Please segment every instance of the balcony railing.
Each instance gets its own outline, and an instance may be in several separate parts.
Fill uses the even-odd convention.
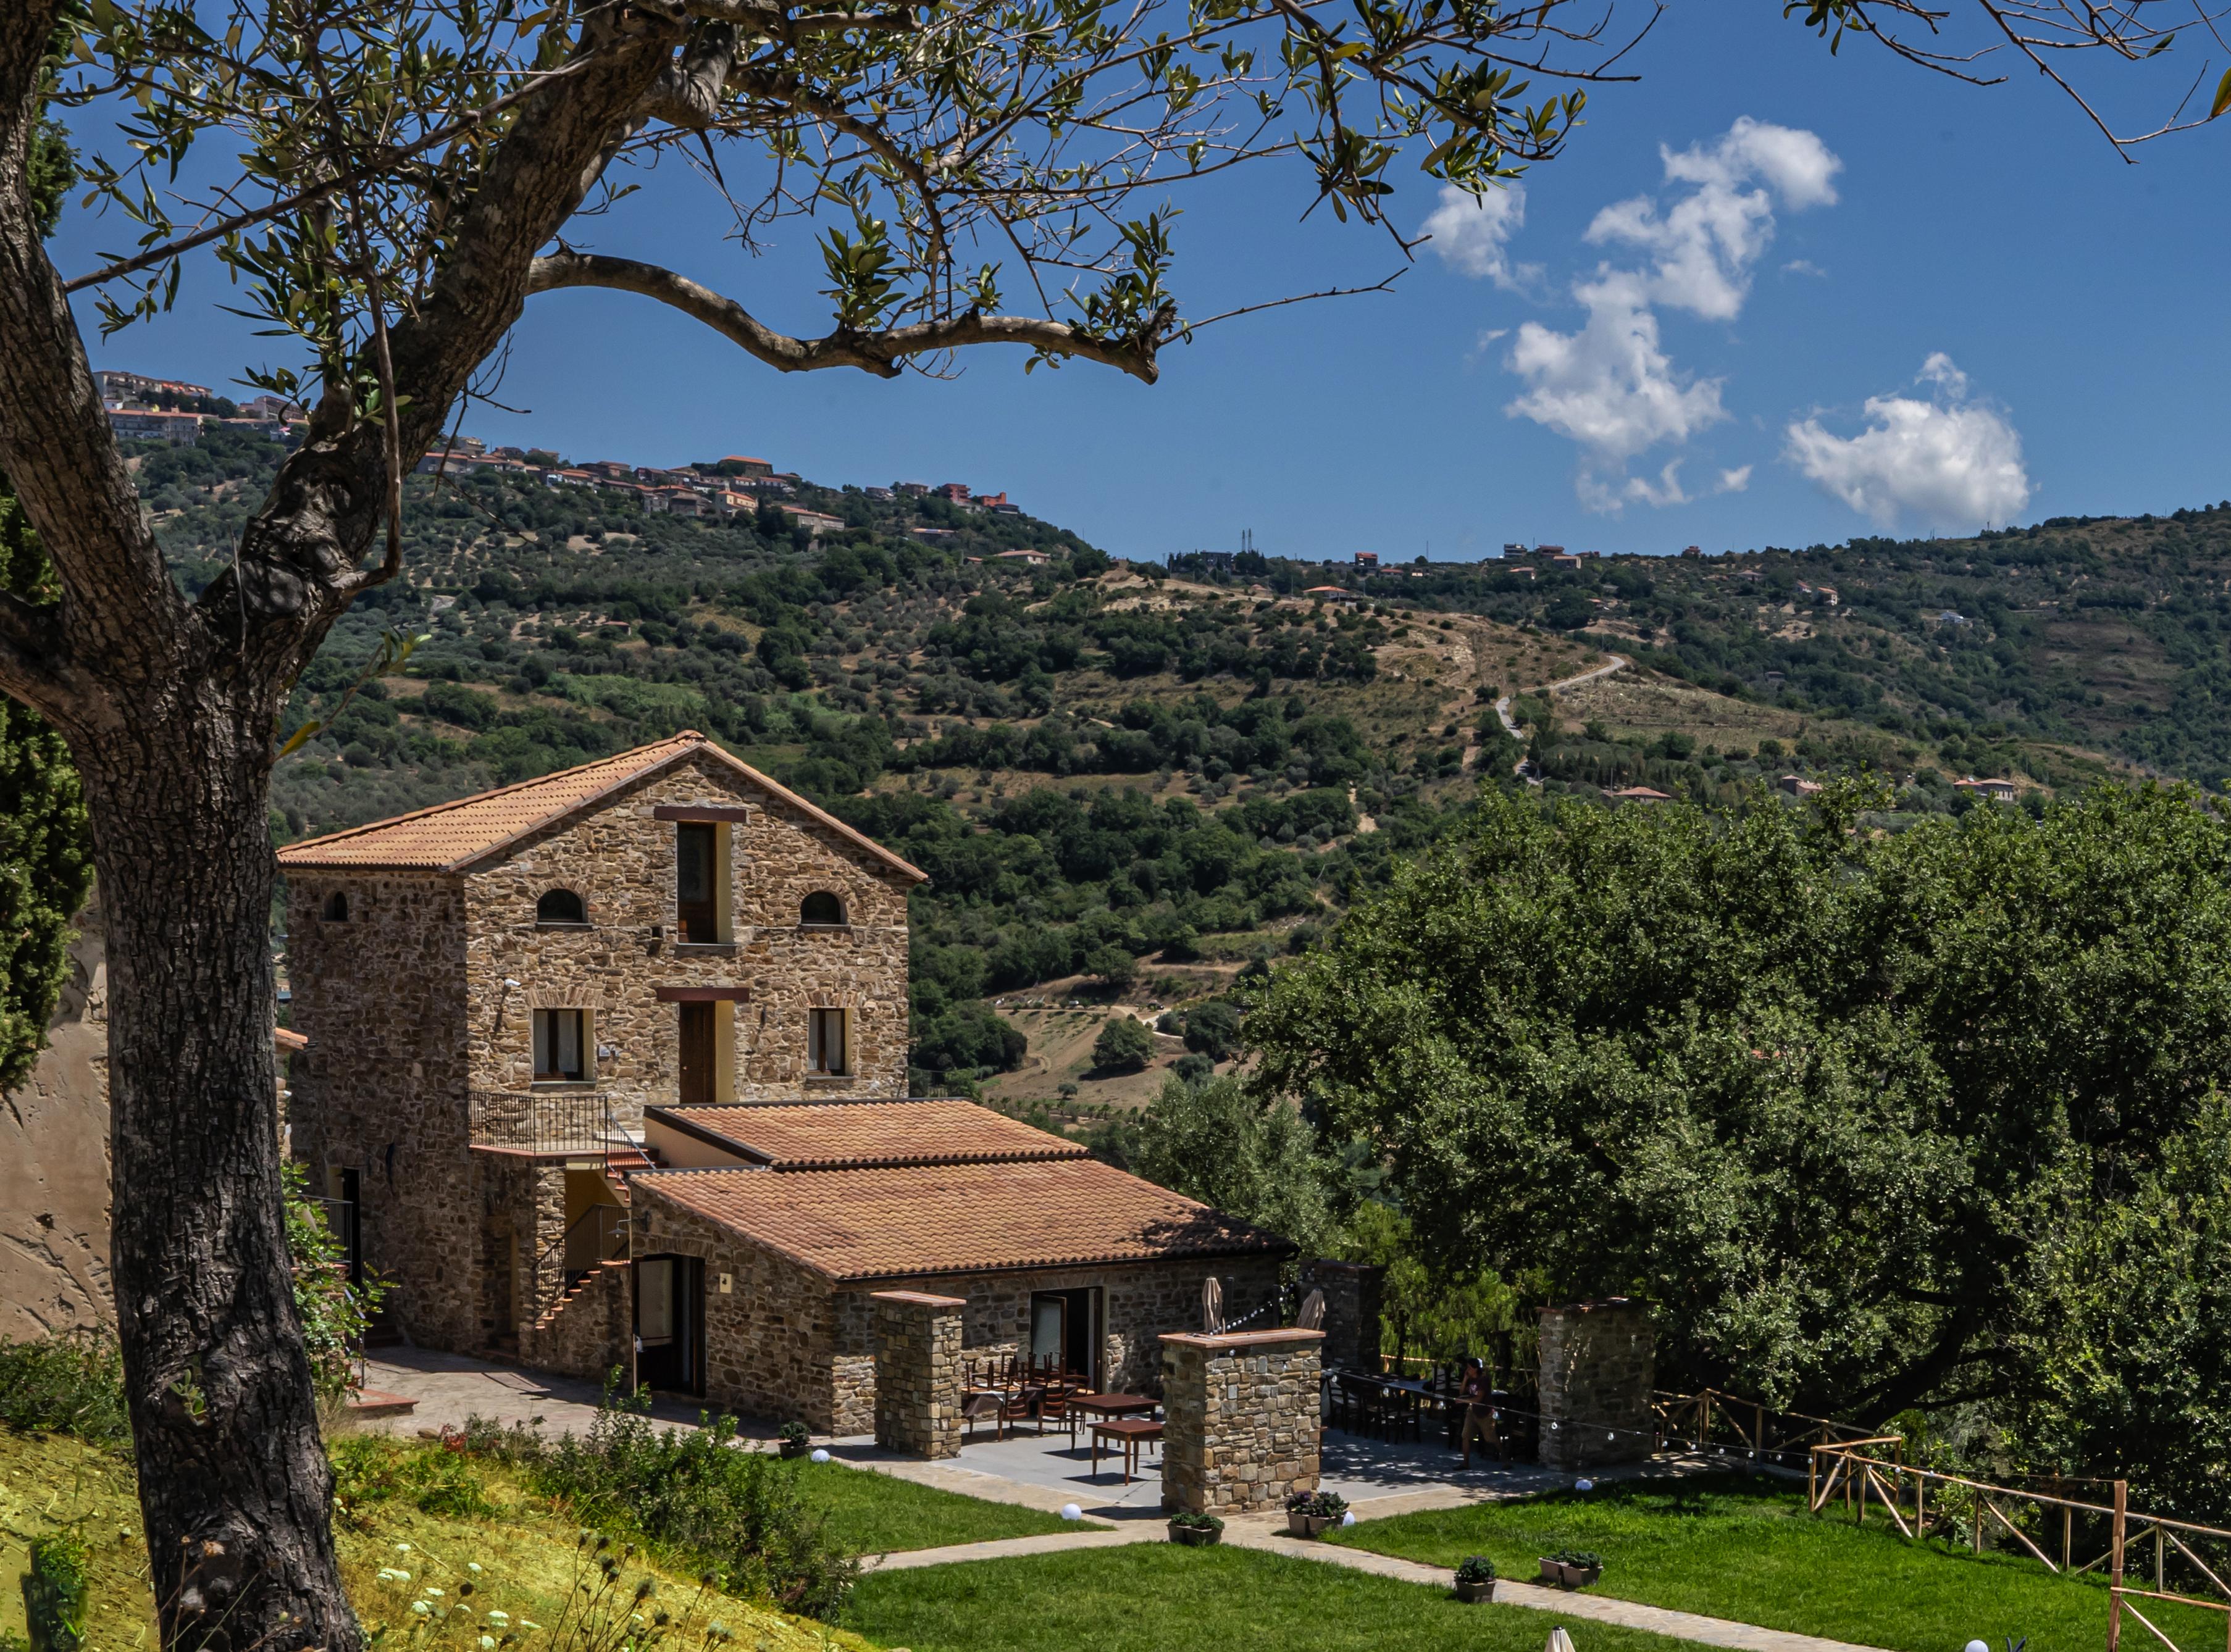
[[[470,1138],[475,1145],[502,1147],[542,1154],[600,1152],[638,1145],[638,1135],[627,1127],[631,1120],[640,1128],[638,1109],[610,1094],[600,1093],[490,1092],[475,1092],[471,1098]]]

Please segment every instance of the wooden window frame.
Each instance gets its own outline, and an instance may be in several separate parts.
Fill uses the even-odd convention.
[[[585,1007],[537,1007],[530,1011],[530,1058],[534,1084],[577,1084],[592,1082],[595,1075],[592,1013]],[[555,1017],[573,1016],[579,1071],[571,1074],[557,1069],[554,1064],[558,1023]],[[545,1047],[553,1049],[553,1067],[546,1072],[541,1065]],[[546,1046],[545,1027],[549,1029]]]
[[[848,1008],[838,1006],[812,1006],[808,1012],[808,1075],[814,1077],[850,1077],[853,1072],[851,1042],[851,1012]],[[824,1017],[835,1017],[837,1047],[836,1065],[826,1065],[827,1039]]]

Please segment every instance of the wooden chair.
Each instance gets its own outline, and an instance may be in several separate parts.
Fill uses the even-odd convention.
[[[1043,1386],[1026,1384],[1008,1391],[1001,1403],[999,1415],[1003,1424],[1028,1419],[1033,1421],[1036,1432],[1042,1436],[1044,1429],[1039,1410],[1045,1391]]]
[[[1076,1383],[1056,1379],[1048,1383],[1042,1394],[1038,1413],[1042,1430],[1045,1422],[1065,1422],[1068,1415],[1069,1402],[1076,1395],[1084,1391]]]

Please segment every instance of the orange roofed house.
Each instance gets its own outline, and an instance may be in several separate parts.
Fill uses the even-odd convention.
[[[1161,1331],[1197,1329],[1203,1281],[1218,1276],[1234,1318],[1271,1302],[1285,1242],[1095,1161],[1073,1145],[965,1101],[908,1100],[907,895],[921,871],[690,732],[618,758],[283,849],[295,1032],[289,1114],[294,1152],[349,1213],[353,1263],[393,1280],[389,1311],[414,1342],[596,1377],[619,1365],[650,1384],[835,1433],[867,1432],[874,1421],[870,1293],[910,1287],[964,1298],[967,1352],[1055,1355],[1103,1387],[1152,1383]]]

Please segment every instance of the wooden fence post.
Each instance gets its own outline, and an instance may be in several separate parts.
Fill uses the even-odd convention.
[[[2118,1652],[2119,1642],[2121,1604],[2121,1591],[2124,1580],[2125,1521],[2127,1504],[2127,1481],[2118,1479],[2113,1485],[2110,1569],[2111,1598],[2106,1652]]]
[[[1815,1449],[1808,1452],[1808,1513],[1817,1514],[1819,1506],[1817,1494],[1820,1460],[1819,1452]]]
[[[1925,1520],[1925,1480],[1920,1473],[1916,1474],[1915,1537],[1917,1540],[1925,1540],[1926,1531]]]
[[[2068,1572],[2073,1557],[2073,1508],[2065,1502],[2063,1506],[2064,1518],[2062,1572]]]
[[[1979,1556],[1982,1550],[1983,1506],[1983,1495],[1981,1488],[1970,1487],[1973,1495],[1973,1520],[1971,1542],[1971,1552]]]
[[[2154,1534],[2155,1564],[2155,1587],[2157,1591],[2165,1591],[2165,1537],[2162,1527],[2157,1523]]]

